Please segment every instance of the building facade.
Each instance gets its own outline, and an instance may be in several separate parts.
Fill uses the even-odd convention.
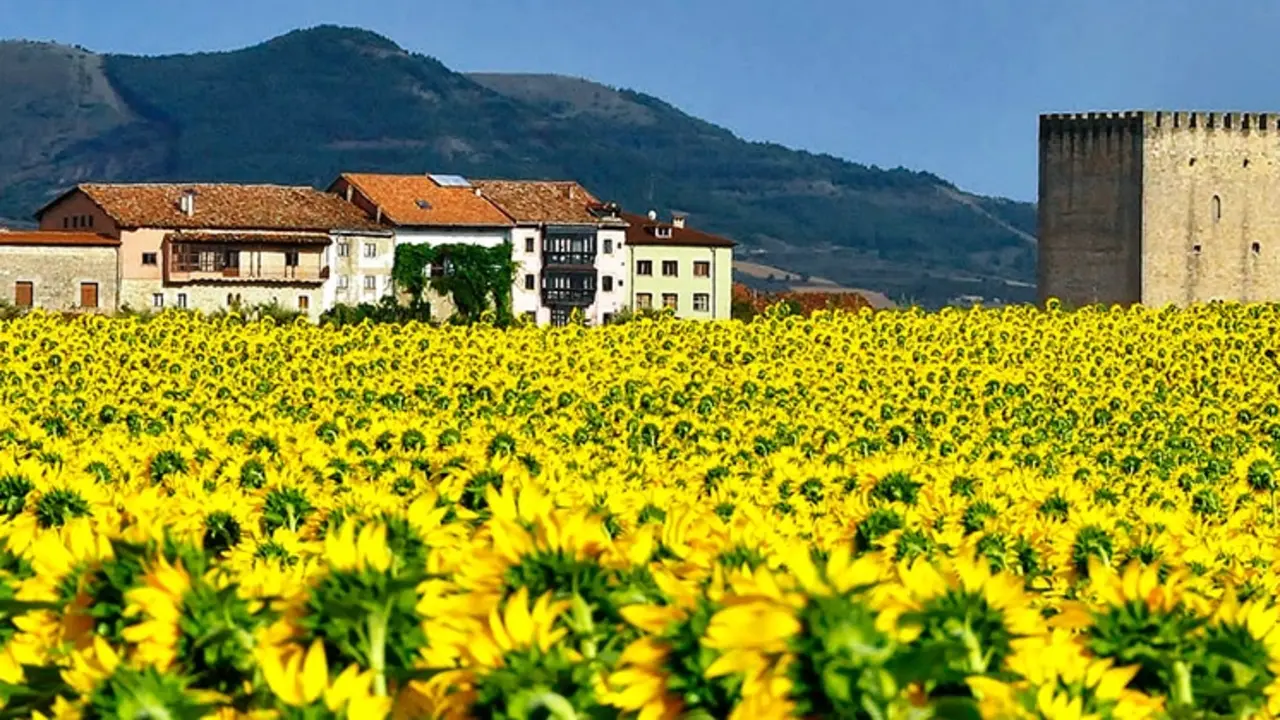
[[[116,287],[106,302],[113,308],[149,309],[188,308],[206,312],[262,304],[273,304],[300,311],[313,320],[332,305],[337,285],[332,272],[334,237],[366,238],[374,242],[387,234],[342,199],[310,188],[269,185],[193,184],[85,184],[68,191],[36,213],[42,229],[87,228],[118,242],[116,249]]]
[[[1280,300],[1280,205],[1274,201],[1280,191],[1280,114],[1133,111],[1129,112],[1043,115],[1040,119],[1039,242],[1038,282],[1041,301],[1056,297],[1070,307],[1096,303],[1180,305],[1217,300],[1249,302]]]
[[[515,309],[540,325],[562,326],[568,323],[576,311],[588,325],[606,324],[628,304],[626,294],[628,258],[626,223],[615,205],[603,203],[578,183],[569,181],[475,180],[474,184],[490,202],[512,219],[513,257],[521,264],[513,294]]]
[[[680,318],[710,320],[728,319],[731,315],[733,250],[735,243],[729,239],[688,228],[684,216],[675,216],[671,222],[659,221],[653,212],[647,217],[623,213],[623,217],[628,223],[627,236],[629,251],[629,281],[631,306],[636,310],[669,308]]]
[[[329,191],[355,206],[369,219],[387,230],[390,234],[385,254],[379,248],[375,257],[363,257],[351,263],[345,285],[359,287],[359,296],[348,296],[348,303],[377,302],[381,297],[396,294],[391,275],[394,267],[395,247],[403,245],[472,245],[486,247],[497,247],[510,240],[513,221],[482,197],[465,179],[444,175],[404,175],[357,173],[344,173],[330,185]],[[429,292],[424,299],[430,304],[432,318],[442,320],[453,313],[452,300]],[[514,295],[514,304],[519,309],[521,297]]]
[[[86,231],[32,232],[0,230],[0,301],[21,308],[39,308],[51,311],[90,312],[101,313],[114,311],[117,286],[118,240]]]

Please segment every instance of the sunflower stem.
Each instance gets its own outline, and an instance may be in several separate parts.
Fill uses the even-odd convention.
[[[1173,665],[1174,683],[1171,693],[1175,706],[1181,706],[1190,707],[1194,705],[1194,697],[1191,686],[1191,677],[1189,669],[1184,662],[1178,661]]]
[[[560,694],[553,692],[548,692],[535,696],[531,701],[527,709],[531,710],[545,708],[551,717],[557,720],[576,720],[577,716],[571,704]]]
[[[380,697],[387,697],[387,682],[385,670],[386,642],[386,634],[389,611],[385,606],[381,612],[371,614],[368,618],[368,627],[370,647],[370,663],[375,673],[374,682],[375,693]]]

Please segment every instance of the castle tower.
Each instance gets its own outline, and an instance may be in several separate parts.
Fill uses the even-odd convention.
[[[1039,230],[1038,284],[1041,301],[1055,296],[1071,307],[1095,303],[1182,305],[1219,299],[1249,302],[1280,300],[1280,115],[1249,113],[1141,112],[1042,115],[1040,121]]]

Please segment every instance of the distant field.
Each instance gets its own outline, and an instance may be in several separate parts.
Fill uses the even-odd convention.
[[[793,292],[828,293],[855,292],[867,299],[873,307],[880,308],[892,307],[896,304],[885,294],[878,291],[845,286],[827,278],[811,276],[807,277],[781,268],[751,261],[734,261],[734,270],[738,275],[738,279],[750,286],[762,289],[785,289]],[[771,276],[775,282],[768,282]]]

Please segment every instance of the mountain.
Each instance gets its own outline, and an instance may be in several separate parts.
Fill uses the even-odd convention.
[[[1024,301],[1033,297],[1035,210],[1031,204],[971,195],[930,173],[872,167],[769,143],[749,142],[649,95],[555,75],[463,74],[367,31],[327,26],[293,32],[245,50],[155,57],[100,55],[78,48],[22,41],[0,43],[0,215],[24,218],[69,184],[87,180],[180,180],[269,181],[325,186],[339,171],[442,172],[481,177],[572,178],[633,210],[688,211],[692,223],[739,240],[739,257],[935,305],[962,293]]]

